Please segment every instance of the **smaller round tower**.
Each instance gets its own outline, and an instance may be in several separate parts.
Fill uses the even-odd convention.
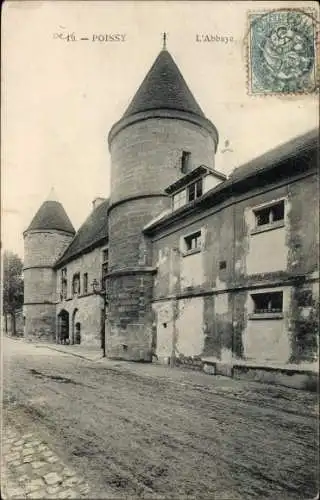
[[[62,204],[57,200],[53,189],[48,198],[40,207],[29,226],[23,234],[24,238],[24,305],[25,327],[25,337],[30,340],[35,340],[51,341],[55,339],[56,323],[56,275],[53,267],[55,263],[69,245],[75,233],[74,228]]]

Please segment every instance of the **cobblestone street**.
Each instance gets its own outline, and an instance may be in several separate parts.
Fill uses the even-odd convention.
[[[2,478],[1,485],[3,483],[2,498],[7,499],[12,499],[29,498],[33,499],[56,498],[81,498],[90,496],[90,492],[88,487],[83,478],[79,477],[61,461],[60,457],[43,441],[38,439],[37,435],[29,432],[25,433],[20,429],[7,425],[2,440]]]
[[[51,349],[6,339],[4,349],[4,434],[2,456],[5,466],[2,471],[3,497],[7,500],[17,498],[120,498],[176,498],[226,500],[270,499],[275,500],[306,500],[315,498],[318,486],[318,407],[315,393],[215,376],[162,366],[101,360],[91,361]]]

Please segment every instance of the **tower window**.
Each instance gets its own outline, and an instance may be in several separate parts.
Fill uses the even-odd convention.
[[[83,278],[83,294],[87,294],[88,292],[88,273],[84,273]]]
[[[186,151],[184,151],[182,152],[181,163],[181,172],[184,174],[188,172],[188,169],[190,162],[191,153]]]

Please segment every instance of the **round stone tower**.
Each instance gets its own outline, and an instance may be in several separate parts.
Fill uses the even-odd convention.
[[[108,307],[106,341],[107,356],[135,360],[151,360],[152,325],[153,321],[151,306],[153,282],[155,271],[151,266],[152,259],[150,244],[144,237],[142,230],[145,225],[162,212],[170,207],[171,200],[163,190],[184,175],[186,170],[182,171],[182,157],[187,153],[189,158],[187,171],[201,165],[214,166],[214,158],[218,140],[218,134],[214,125],[207,119],[193,96],[177,66],[168,51],[164,49],[159,54],[123,116],[112,128],[109,134],[109,148],[111,155],[111,193],[109,213],[109,242]]]
[[[56,200],[52,190],[49,197],[41,206],[24,234],[24,305],[25,327],[25,337],[31,340],[55,341],[56,323],[56,276],[53,267],[56,261],[60,257],[71,241],[75,233],[73,226],[61,203]]]

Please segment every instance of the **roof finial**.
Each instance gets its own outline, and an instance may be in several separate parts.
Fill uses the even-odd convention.
[[[48,196],[46,201],[58,201],[58,198],[55,190],[53,186],[52,186],[50,191],[49,196]]]
[[[163,50],[167,50],[166,49],[167,33],[165,31],[163,34]]]

